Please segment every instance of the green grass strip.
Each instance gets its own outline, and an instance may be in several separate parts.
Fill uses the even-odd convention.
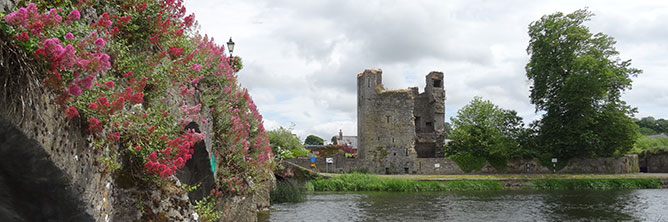
[[[310,182],[314,191],[378,191],[401,192],[441,191],[458,191],[481,190],[503,190],[503,184],[497,181],[485,180],[466,181],[462,180],[458,181],[419,181],[391,178],[383,178],[376,175],[353,173],[326,179],[317,179]]]
[[[641,189],[660,188],[661,184],[661,180],[654,178],[649,178],[643,179],[637,178],[639,179],[561,179],[535,180],[531,181],[531,184],[534,189],[541,190],[600,190],[623,189]]]

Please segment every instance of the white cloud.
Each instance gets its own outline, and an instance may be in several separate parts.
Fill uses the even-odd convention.
[[[634,87],[622,97],[631,105],[639,108],[639,116],[651,115],[660,118],[667,118],[668,102],[668,67],[668,44],[665,40],[668,35],[668,3],[660,1],[486,1],[482,0],[466,1],[379,1],[306,1],[288,0],[266,1],[231,1],[195,0],[185,2],[189,12],[195,12],[203,32],[216,37],[218,43],[223,44],[231,35],[237,44],[234,54],[242,57],[245,68],[238,73],[241,84],[249,90],[265,119],[266,128],[295,125],[294,131],[302,139],[312,133],[327,140],[341,128],[347,136],[356,134],[356,74],[367,68],[381,68],[384,72],[383,80],[387,88],[424,87],[424,76],[431,71],[445,72],[445,86],[447,93],[446,120],[475,96],[481,96],[506,109],[514,109],[528,121],[535,119],[534,106],[529,103],[529,84],[523,71],[528,58],[525,50],[529,39],[526,33],[529,24],[544,15],[559,11],[566,13],[586,7],[597,15],[587,24],[593,32],[602,32],[615,37],[622,59],[633,58],[633,66],[644,70],[643,74],[634,79]]]

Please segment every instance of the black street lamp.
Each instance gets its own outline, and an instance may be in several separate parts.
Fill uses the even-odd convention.
[[[232,63],[232,54],[234,49],[235,43],[233,42],[231,36],[228,42],[227,41],[227,46],[229,51],[230,59],[230,66]]]

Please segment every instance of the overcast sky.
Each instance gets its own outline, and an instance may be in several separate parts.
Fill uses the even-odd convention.
[[[234,55],[242,57],[245,67],[238,74],[241,85],[248,89],[264,118],[265,127],[269,129],[294,125],[294,131],[302,140],[311,133],[328,140],[342,128],[344,135],[356,135],[356,74],[368,68],[379,68],[383,70],[383,80],[386,88],[394,89],[418,86],[423,92],[425,75],[432,71],[441,71],[445,73],[446,105],[446,120],[451,117],[475,96],[482,96],[503,108],[516,110],[526,123],[537,118],[534,106],[529,103],[529,84],[524,69],[528,59],[526,48],[528,43],[527,26],[542,16],[559,11],[567,13],[586,7],[596,15],[586,24],[593,33],[602,32],[615,38],[622,59],[633,59],[632,66],[644,70],[643,74],[633,79],[633,89],[624,94],[623,99],[640,111],[635,117],[653,116],[668,119],[668,3],[661,1],[544,1],[391,1],[387,0],[327,1],[280,0],[260,1],[186,0],[188,13],[194,12],[203,32],[216,38],[217,43],[224,44],[231,36],[236,44]]]

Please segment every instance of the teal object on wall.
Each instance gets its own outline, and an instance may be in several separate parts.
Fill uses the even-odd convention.
[[[210,161],[211,163],[211,170],[215,176],[216,161],[215,156],[216,155],[211,155]]]

